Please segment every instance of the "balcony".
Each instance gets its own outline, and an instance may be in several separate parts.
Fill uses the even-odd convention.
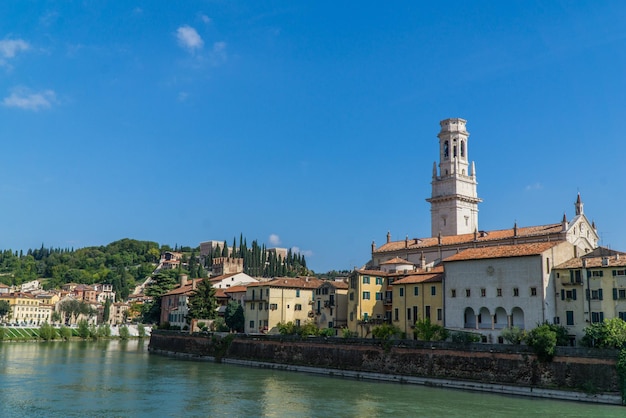
[[[583,285],[583,282],[581,278],[572,279],[568,278],[562,278],[561,284],[564,286],[570,286]]]

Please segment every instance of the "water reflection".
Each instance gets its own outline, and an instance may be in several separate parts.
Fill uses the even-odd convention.
[[[563,417],[624,416],[626,408],[541,400],[404,385],[322,377],[304,374],[183,360],[147,354],[147,341],[112,341],[49,343],[0,343],[0,417],[203,417],[212,416],[261,417],[324,417],[421,416],[478,417],[559,416]]]

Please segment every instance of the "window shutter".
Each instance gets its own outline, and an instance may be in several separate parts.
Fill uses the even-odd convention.
[[[569,271],[570,275],[570,281],[573,282],[574,280],[574,271],[572,270]]]
[[[589,300],[590,298],[590,290],[588,289],[586,289],[586,299]]]
[[[599,300],[603,300],[603,290],[600,288],[598,291]]]
[[[612,275],[615,276],[616,276],[616,272],[617,274],[616,270],[612,270]]]
[[[613,300],[617,300],[618,298],[618,293],[617,288],[613,288]]]
[[[572,289],[572,299],[575,300],[576,300],[576,289]]]
[[[590,278],[591,276],[591,271],[589,270],[587,270],[587,278]]]
[[[561,299],[564,300],[565,298],[565,293],[564,289],[561,289]]]

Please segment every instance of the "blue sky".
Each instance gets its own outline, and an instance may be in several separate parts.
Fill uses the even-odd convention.
[[[437,2],[137,1],[106,2],[9,0],[0,2],[0,194],[4,222],[0,223],[0,249],[100,246],[124,237],[196,247],[201,241],[245,236],[271,246],[294,247],[306,255],[309,267],[318,272],[360,266],[368,260],[372,240],[381,245],[388,230],[394,239],[430,235],[429,195],[432,164],[438,157],[439,120],[451,117],[465,118],[470,136],[467,155],[477,164],[480,229],[489,230],[560,222],[564,212],[572,219],[577,192],[584,198],[586,216],[595,221],[604,246],[626,251],[623,125],[626,121],[626,2],[515,1]]]

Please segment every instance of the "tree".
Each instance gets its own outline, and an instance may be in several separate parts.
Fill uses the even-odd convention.
[[[532,348],[540,361],[550,361],[554,355],[557,343],[557,336],[556,332],[552,330],[549,324],[543,324],[528,332],[526,339],[526,344]]]
[[[189,298],[188,304],[189,308],[188,319],[214,319],[217,315],[217,301],[215,295],[215,290],[208,280],[202,280],[198,283],[197,287]]]
[[[46,322],[40,326],[39,331],[39,337],[45,341],[51,340],[56,338],[57,334],[55,328],[51,325]]]
[[[231,300],[228,304],[226,308],[224,318],[227,326],[232,330],[239,332],[243,332],[245,324],[244,311],[242,306],[238,302]]]
[[[78,335],[83,339],[87,339],[90,335],[90,330],[88,322],[85,320],[80,320],[78,323]]]
[[[0,300],[0,319],[5,317],[10,311],[10,304],[8,301],[4,300]]]
[[[103,312],[103,322],[106,323],[109,321],[110,315],[111,300],[107,297],[105,301]]]
[[[448,337],[448,332],[445,328],[441,326],[436,324],[432,324],[429,318],[424,319],[416,322],[414,332],[417,339],[425,341],[445,341]]]
[[[126,326],[122,326],[119,330],[119,338],[122,340],[126,340],[130,337],[130,333],[128,327]]]
[[[174,270],[166,270],[158,273],[153,276],[152,281],[145,290],[145,295],[152,298],[151,302],[144,304],[143,309],[143,318],[144,322],[153,323],[159,323],[161,312],[161,299],[164,294],[175,288],[178,284],[178,272]]]
[[[619,318],[615,318],[611,319],[606,319],[600,323],[595,323],[589,326],[584,329],[585,334],[582,340],[583,344],[590,347],[609,348],[613,348],[620,349],[626,347],[626,322]]]

